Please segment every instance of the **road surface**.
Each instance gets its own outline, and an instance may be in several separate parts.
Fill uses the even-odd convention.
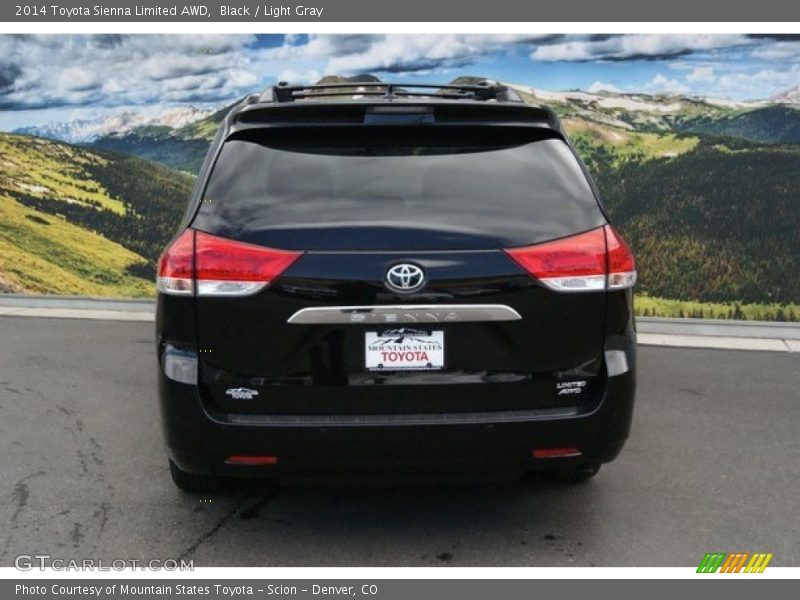
[[[158,422],[154,380],[153,323],[8,316],[0,318],[0,566],[11,566],[18,554],[48,553],[59,558],[193,559],[200,566],[695,566],[707,551],[774,552],[772,565],[799,566],[800,558],[800,354],[658,347],[640,347],[639,390],[632,435],[621,456],[588,484],[576,487],[540,480],[476,485],[358,488],[239,489],[206,498],[187,497],[174,488],[169,478]]]

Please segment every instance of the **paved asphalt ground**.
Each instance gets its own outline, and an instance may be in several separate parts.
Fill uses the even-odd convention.
[[[571,486],[540,480],[498,484],[388,488],[349,488],[241,489],[201,500],[180,494],[171,483],[162,446],[155,397],[153,323],[0,317],[0,566],[12,566],[15,555],[47,552],[59,558],[194,558],[196,566],[696,566],[706,551],[773,551],[773,565],[799,566],[800,558],[800,354],[640,347],[640,383],[632,436],[621,456],[587,485]]]

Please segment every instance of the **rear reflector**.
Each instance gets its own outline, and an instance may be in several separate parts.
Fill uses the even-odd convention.
[[[244,456],[238,455],[236,456],[231,456],[225,461],[227,464],[238,465],[274,465],[278,463],[278,457],[269,455],[263,456]]]
[[[162,293],[177,295],[218,296],[244,296],[251,295],[261,290],[282,273],[301,256],[300,252],[284,251],[222,238],[188,228],[164,253],[159,260],[157,288]]]
[[[507,249],[506,253],[531,275],[553,290],[564,292],[587,292],[632,287],[636,279],[636,274],[633,254],[617,232],[611,226],[608,225],[577,235],[528,247]]]
[[[581,456],[581,451],[575,448],[548,448],[544,449],[534,449],[532,452],[533,457],[537,459],[562,458],[575,457]]]
[[[198,361],[196,352],[180,349],[170,344],[165,344],[162,354],[162,368],[165,375],[170,379],[178,382],[192,385],[196,385],[198,380],[197,374],[198,372],[197,365]]]
[[[606,235],[608,254],[608,289],[622,289],[631,287],[635,284],[637,275],[634,256],[630,248],[615,229],[609,225],[604,227]]]
[[[194,291],[193,269],[194,251],[194,230],[186,230],[164,251],[159,259],[157,277],[157,291],[172,295],[192,295]]]

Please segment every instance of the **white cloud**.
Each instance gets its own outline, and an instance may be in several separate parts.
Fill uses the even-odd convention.
[[[716,78],[715,72],[713,67],[695,67],[691,72],[686,75],[686,79],[691,82],[713,82]]]
[[[628,60],[636,58],[651,59],[678,56],[699,51],[754,43],[744,35],[673,35],[637,34],[614,36],[598,39],[570,40],[538,47],[531,53],[531,58],[536,61],[578,61],[601,60]]]
[[[186,102],[227,100],[260,81],[249,68],[248,47],[256,38],[248,35],[181,35],[161,36],[139,35],[111,35],[89,36],[55,35],[30,36],[0,35],[0,107],[17,110],[29,108],[80,105],[88,103],[107,106],[164,102]]]
[[[96,72],[91,72],[84,68],[80,67],[69,67],[59,73],[55,82],[58,87],[66,91],[71,91],[80,92],[93,90],[101,85],[101,81]]]
[[[289,33],[284,35],[284,43],[289,45],[293,45],[299,43],[302,38],[301,34],[293,33]]]
[[[653,78],[645,87],[647,92],[656,93],[681,94],[689,93],[690,87],[676,79],[671,79],[661,74],[656,74]]]
[[[290,70],[283,70],[278,76],[278,81],[284,81],[295,84],[300,84],[313,83],[319,81],[322,76],[320,72],[316,70],[313,70],[302,72]]]
[[[604,91],[609,92],[620,93],[621,91],[618,87],[610,83],[599,81],[595,81],[587,90],[592,93],[596,93]]]
[[[763,98],[772,96],[794,87],[800,85],[800,64],[795,64],[786,70],[772,69],[763,69],[753,72],[734,72],[719,76],[714,86],[723,93],[734,94],[743,90],[752,90],[755,86],[760,92],[759,96]]]
[[[800,42],[755,40],[741,35],[481,35],[477,34],[407,35],[289,35],[276,47],[261,47],[253,35],[64,35],[0,36],[0,111],[90,105],[100,107],[143,106],[158,104],[224,103],[278,79],[310,83],[327,74],[376,73],[393,78],[433,75],[447,80],[458,74],[497,75],[479,70],[508,58],[508,65],[523,69],[526,55],[535,61],[608,61],[672,59],[631,74],[637,81],[652,76],[650,83],[638,86],[637,91],[724,93],[739,97],[753,97],[754,81],[766,95],[800,84],[796,65],[800,62]],[[631,90],[633,79],[621,70],[619,77],[608,70],[594,76],[623,82],[614,85],[598,79],[589,90]],[[678,79],[661,74],[652,78],[656,68]],[[521,69],[520,80],[528,75]]]
[[[265,50],[259,53],[257,60],[261,63],[281,62],[287,71],[301,73],[316,71],[326,74],[351,74],[368,72],[421,73],[436,72],[472,64],[481,58],[491,54],[511,52],[518,44],[547,43],[555,38],[551,35],[426,34],[422,35],[311,35],[305,44],[296,44],[293,40],[285,42],[282,46]]]
[[[800,60],[800,43],[796,42],[777,42],[773,41],[755,49],[752,54],[753,58],[771,61],[795,61]]]

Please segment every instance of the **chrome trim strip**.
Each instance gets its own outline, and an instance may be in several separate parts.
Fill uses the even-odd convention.
[[[403,305],[339,306],[331,307],[312,307],[299,310],[286,321],[290,324],[376,324],[465,322],[521,320],[521,315],[509,306],[497,304],[428,304],[412,305]]]
[[[576,406],[568,406],[560,408],[549,408],[526,410],[492,411],[455,413],[389,414],[325,415],[280,415],[216,413],[212,415],[220,422],[249,426],[313,427],[356,427],[389,425],[395,426],[437,425],[485,424],[525,422],[556,419],[565,419],[577,416],[586,411]]]

